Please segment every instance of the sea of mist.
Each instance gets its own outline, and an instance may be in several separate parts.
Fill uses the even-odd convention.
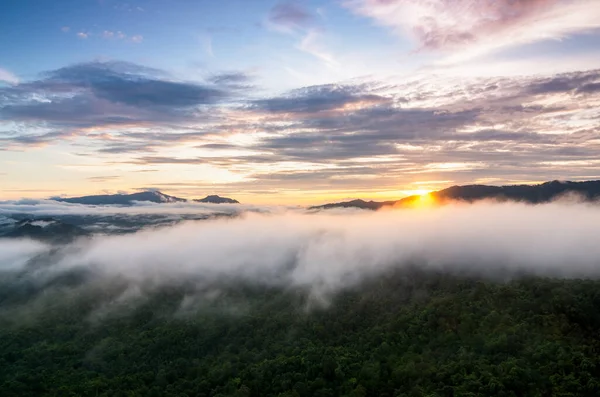
[[[557,202],[536,206],[517,203],[480,202],[475,204],[454,204],[432,208],[383,210],[379,211],[343,210],[313,212],[285,211],[279,210],[271,213],[244,212],[237,217],[182,222],[173,226],[141,231],[133,234],[84,238],[64,246],[56,247],[29,240],[0,239],[0,272],[18,274],[22,277],[44,280],[75,270],[84,270],[99,278],[118,278],[134,285],[174,283],[193,280],[204,283],[214,280],[232,279],[267,285],[302,287],[328,293],[351,287],[366,278],[377,276],[387,271],[409,266],[506,280],[523,274],[567,278],[595,278],[600,276],[600,206],[592,203]]]

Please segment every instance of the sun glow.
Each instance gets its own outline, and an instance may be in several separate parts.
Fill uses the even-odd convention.
[[[418,207],[427,207],[432,206],[435,202],[435,200],[433,196],[432,196],[430,192],[428,192],[418,196],[417,200],[415,202],[415,206]]]
[[[436,200],[434,196],[430,190],[413,190],[411,195],[402,200],[398,201],[394,206],[396,208],[426,208],[434,206],[436,204]]]
[[[432,190],[422,189],[415,189],[417,190],[412,190],[412,194],[421,196],[428,195],[431,191]]]

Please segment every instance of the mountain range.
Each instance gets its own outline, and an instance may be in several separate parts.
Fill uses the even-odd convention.
[[[588,202],[600,198],[600,180],[582,182],[558,181],[552,181],[534,185],[512,185],[502,186],[472,185],[454,186],[428,194],[436,203],[442,204],[450,201],[474,202],[479,200],[490,199],[505,201],[514,201],[535,204],[547,203],[567,194],[575,194]],[[311,209],[355,208],[375,210],[385,207],[408,207],[412,206],[421,199],[421,195],[415,195],[394,201],[366,201],[358,199],[350,201],[333,203],[311,207]]]
[[[52,200],[63,202],[90,205],[120,205],[124,206],[133,205],[134,202],[171,203],[182,202],[187,202],[187,199],[171,196],[158,191],[146,191],[130,194],[95,195],[69,198],[53,197]],[[235,204],[240,203],[236,200],[216,195],[209,195],[202,199],[191,200],[202,203],[208,203],[219,204],[224,203]]]
[[[538,204],[552,201],[566,194],[576,194],[585,200],[590,201],[600,198],[600,180],[577,182],[555,180],[535,185],[508,185],[504,186],[472,185],[453,186],[445,189],[429,193],[430,197],[437,203],[444,203],[450,201],[459,201],[472,202],[487,199],[492,199],[504,201],[515,201],[533,204]],[[69,198],[54,197],[53,200],[64,202],[91,205],[132,205],[136,202],[171,203],[191,201],[201,203],[224,204],[239,204],[237,200],[216,195],[209,195],[202,199],[189,200],[165,194],[159,191],[145,191],[131,194],[97,195]],[[349,201],[332,203],[310,207],[310,209],[356,208],[374,210],[389,206],[400,207],[411,207],[422,197],[416,194],[399,200],[383,201],[368,201],[357,199]]]

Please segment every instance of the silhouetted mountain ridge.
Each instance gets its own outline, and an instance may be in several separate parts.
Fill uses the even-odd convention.
[[[438,203],[442,203],[450,201],[460,201],[473,202],[488,199],[523,202],[533,204],[547,203],[567,194],[576,194],[585,200],[592,201],[600,198],[600,180],[579,182],[563,181],[555,180],[535,185],[508,185],[504,186],[474,185],[452,186],[448,188],[430,193],[431,197]],[[311,207],[311,209],[356,208],[375,210],[388,206],[403,207],[413,205],[422,196],[414,195],[395,201],[376,202],[372,201],[356,200]]]
[[[56,197],[51,198],[52,200],[69,203],[91,205],[118,205],[127,206],[132,205],[136,202],[169,203],[187,202],[187,199],[177,197],[165,194],[159,191],[145,191],[131,194],[118,194],[94,195],[68,198]],[[239,204],[237,200],[231,198],[214,195],[209,195],[202,199],[196,199],[191,201],[203,203],[214,203],[219,204],[223,203],[234,204]]]
[[[197,199],[193,200],[193,201],[201,203],[226,204],[239,204],[239,201],[236,200],[231,198],[218,196],[219,195],[209,195],[202,199]]]
[[[53,198],[53,200],[70,203],[93,205],[131,205],[134,201],[145,202],[164,203],[181,202],[185,202],[188,200],[173,196],[167,195],[158,191],[145,191],[140,193],[126,194],[100,195],[96,195],[68,198]]]

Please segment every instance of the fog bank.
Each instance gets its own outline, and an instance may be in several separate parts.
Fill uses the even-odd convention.
[[[98,237],[73,243],[54,259],[45,272],[54,273],[81,267],[91,269],[95,274],[111,277],[117,276],[135,283],[155,283],[232,278],[268,284],[302,286],[331,290],[353,285],[365,277],[377,275],[392,268],[411,266],[465,272],[504,278],[520,272],[559,277],[600,277],[600,207],[592,204],[556,203],[534,206],[515,203],[498,203],[482,202],[475,204],[456,204],[436,208],[377,211],[351,211],[308,213],[286,212],[271,214],[246,213],[236,218],[186,222],[170,227],[111,237]],[[21,241],[2,254],[2,269],[14,258],[11,268],[22,265],[25,257],[33,257],[39,253],[39,244]]]

